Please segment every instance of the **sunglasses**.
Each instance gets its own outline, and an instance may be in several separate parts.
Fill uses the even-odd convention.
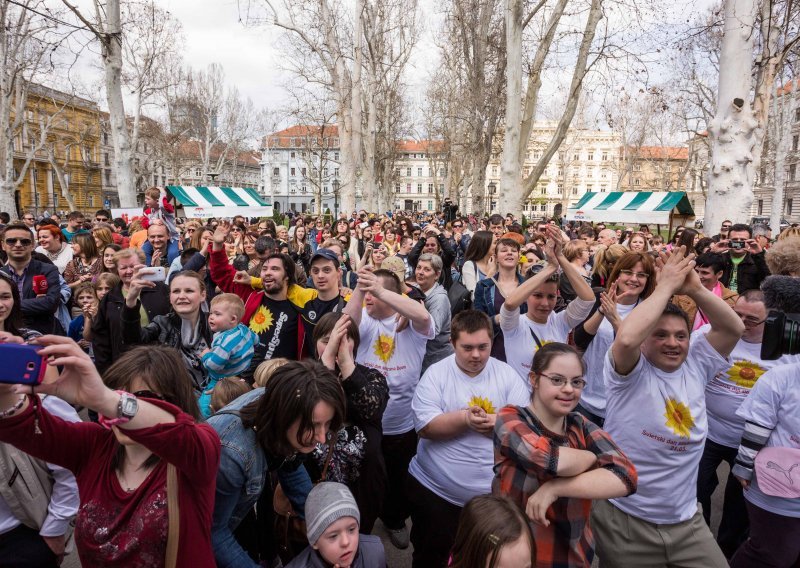
[[[102,222],[107,222],[109,219],[106,217],[97,217],[96,216],[95,221]]]
[[[11,246],[18,244],[26,247],[32,245],[32,240],[28,238],[15,238],[11,237],[5,239],[5,244]]]
[[[459,224],[455,224],[457,225],[453,225],[453,228],[462,228],[463,225]]]
[[[150,398],[164,401],[166,400],[164,396],[160,394],[150,390],[144,389],[146,390],[141,390],[131,393],[138,398]]]
[[[28,221],[33,221],[36,220],[32,217],[24,217],[23,220]]]

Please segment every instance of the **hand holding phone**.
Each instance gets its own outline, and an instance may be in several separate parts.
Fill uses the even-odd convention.
[[[45,357],[38,354],[39,347],[25,344],[7,343],[0,343],[0,359],[3,363],[3,369],[0,373],[0,383],[34,385],[38,385],[42,382],[47,367]]]
[[[152,267],[144,267],[139,270],[137,274],[140,279],[150,282],[164,282],[166,277],[165,271],[164,267],[158,266],[154,266]]]

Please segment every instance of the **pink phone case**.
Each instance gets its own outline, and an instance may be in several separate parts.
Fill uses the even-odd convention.
[[[0,372],[0,383],[37,385],[42,382],[46,369],[45,359],[37,353],[41,347],[24,344],[0,343],[0,361],[2,365]]]

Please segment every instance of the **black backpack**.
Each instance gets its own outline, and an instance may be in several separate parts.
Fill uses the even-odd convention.
[[[472,295],[470,292],[460,281],[454,280],[451,285],[448,291],[448,298],[450,302],[451,310],[451,314],[453,316],[462,311],[467,310],[472,308]]]

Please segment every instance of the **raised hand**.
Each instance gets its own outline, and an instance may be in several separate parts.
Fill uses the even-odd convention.
[[[134,274],[129,286],[128,293],[126,299],[126,305],[129,307],[134,307],[143,288],[152,288],[156,287],[156,283],[141,278],[140,272],[143,268],[148,268],[143,265],[136,265],[134,268]]]
[[[615,331],[621,322],[621,320],[617,308],[617,301],[616,286],[612,286],[610,292],[601,292],[600,297],[601,304],[599,310],[612,326]]]
[[[245,271],[237,271],[234,275],[233,282],[238,284],[249,285],[251,284],[251,277],[249,273]]]
[[[678,294],[683,287],[686,280],[690,273],[694,273],[694,254],[686,255],[686,250],[683,246],[678,249],[674,250],[670,253],[666,251],[660,253],[658,265],[659,267],[657,281],[657,285],[667,289],[673,294]]]
[[[223,220],[218,223],[213,235],[213,239],[214,243],[221,245],[225,243],[231,228],[231,221]]]

